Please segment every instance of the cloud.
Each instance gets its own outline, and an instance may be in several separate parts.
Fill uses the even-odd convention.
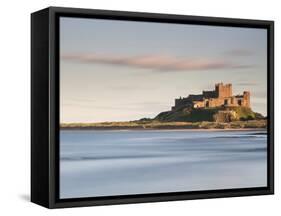
[[[236,57],[242,56],[240,57],[250,56],[254,54],[252,51],[244,49],[231,49],[233,50],[226,51],[224,54],[231,56],[238,56]]]
[[[88,55],[84,54],[76,55],[67,55],[65,54],[60,57],[65,60],[69,60],[81,62],[86,63],[93,63],[126,66],[140,68],[152,69],[156,70],[165,71],[178,71],[201,70],[228,69],[242,69],[252,67],[251,65],[245,65],[235,64],[231,62],[227,61],[223,59],[212,59],[204,58],[198,59],[184,58],[180,58],[173,56],[162,55],[156,54],[152,55],[132,56],[103,55],[97,54],[92,54]]]
[[[254,81],[246,81],[248,82],[240,81],[242,82],[237,83],[237,85],[242,86],[255,86],[260,84]]]

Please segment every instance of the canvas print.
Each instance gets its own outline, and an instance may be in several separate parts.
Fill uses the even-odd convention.
[[[159,193],[266,187],[267,181],[267,30],[260,28],[236,27],[113,20],[86,18],[60,17],[59,39],[60,61],[59,75],[60,79],[60,100],[59,195],[60,199]]]

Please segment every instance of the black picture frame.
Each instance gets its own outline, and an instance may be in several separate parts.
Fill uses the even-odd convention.
[[[237,19],[210,17],[163,14],[116,11],[52,7],[45,9],[32,13],[31,18],[31,201],[48,208],[56,208],[86,206],[150,202],[199,199],[273,194],[274,192],[274,21]],[[190,192],[179,192],[133,195],[111,196],[106,197],[86,198],[59,199],[59,100],[59,24],[58,20],[60,16],[75,17],[83,17],[101,19],[142,21],[149,22],[175,23],[205,25],[242,27],[255,28],[263,28],[267,29],[267,78],[268,93],[267,97],[268,101],[267,105],[268,113],[267,176],[268,183],[267,187],[263,187],[240,189],[232,189],[214,190]]]

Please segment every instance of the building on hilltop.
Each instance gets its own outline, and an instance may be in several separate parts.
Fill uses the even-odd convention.
[[[188,97],[175,99],[175,106],[172,107],[172,110],[177,110],[177,109],[186,107],[198,109],[199,108],[225,107],[235,107],[239,106],[248,107],[250,108],[250,93],[249,91],[245,91],[244,90],[243,95],[232,95],[232,84],[228,84],[218,83],[215,86],[215,90],[211,91],[203,91],[202,94],[196,95],[189,95]]]

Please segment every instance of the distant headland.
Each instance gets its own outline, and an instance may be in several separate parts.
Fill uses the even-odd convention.
[[[175,105],[168,111],[161,112],[154,118],[143,118],[139,120],[132,121],[118,122],[84,123],[61,123],[61,129],[263,129],[267,128],[267,119],[262,114],[255,112],[251,109],[250,98],[250,91],[245,91],[240,95],[232,95],[232,84],[217,83],[214,90],[210,91],[202,91],[202,94],[196,94],[198,95],[191,94],[186,97],[182,97],[175,99]]]

